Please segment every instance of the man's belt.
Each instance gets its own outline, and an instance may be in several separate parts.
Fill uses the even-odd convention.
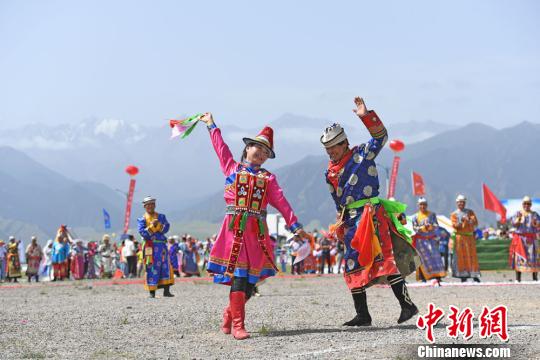
[[[373,197],[371,198],[358,200],[347,205],[343,208],[348,210],[353,209],[357,209],[363,207],[368,203],[375,204],[382,204],[382,205],[388,213],[398,213],[398,214],[406,212],[407,205],[399,202],[380,198],[378,197]]]
[[[381,204],[389,215],[393,223],[397,230],[405,236],[409,237],[410,230],[408,230],[402,225],[394,214],[398,214],[405,213],[407,205],[397,201],[394,201],[377,197],[370,198],[358,200],[342,207],[342,211],[341,216],[337,223],[340,227],[343,223],[343,217],[346,210],[357,209],[364,207],[368,203],[375,205],[376,204]]]
[[[261,210],[257,211],[250,209],[246,210],[244,209],[240,210],[234,205],[227,205],[225,210],[225,214],[228,215],[233,215],[237,214],[241,212],[245,212],[249,215],[248,216],[264,219],[266,218],[267,212],[266,210]]]

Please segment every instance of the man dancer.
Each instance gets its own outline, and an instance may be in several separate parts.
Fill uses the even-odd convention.
[[[327,127],[320,139],[330,159],[326,177],[330,192],[338,211],[338,221],[334,227],[336,234],[346,247],[344,277],[353,297],[356,314],[354,318],[343,325],[348,326],[370,326],[372,320],[368,310],[366,294],[366,289],[376,283],[386,282],[390,284],[401,307],[398,323],[402,323],[412,318],[418,311],[408,293],[404,278],[415,270],[417,259],[416,252],[396,229],[389,214],[404,213],[406,206],[396,202],[378,198],[379,181],[374,160],[388,139],[386,129],[374,111],[368,111],[362,98],[358,97],[354,101],[357,107],[353,111],[364,123],[372,137],[367,143],[351,148],[344,130],[338,123]]]
[[[137,220],[138,224],[138,231],[144,240],[143,250],[144,262],[146,266],[145,289],[149,291],[149,298],[155,298],[155,290],[159,288],[164,288],[163,297],[171,297],[175,296],[170,292],[170,286],[174,284],[174,276],[173,269],[170,262],[167,244],[167,238],[165,235],[168,231],[170,226],[164,214],[159,214],[155,211],[156,199],[149,197],[143,199],[143,204],[146,211],[144,215]]]
[[[475,282],[480,282],[480,271],[476,248],[476,240],[474,236],[474,231],[478,224],[477,218],[475,214],[472,210],[465,208],[467,198],[463,195],[457,195],[456,202],[458,209],[451,214],[450,218],[455,232],[454,253],[452,260],[452,276],[456,278],[460,278],[462,282],[466,282],[468,278],[473,278]]]

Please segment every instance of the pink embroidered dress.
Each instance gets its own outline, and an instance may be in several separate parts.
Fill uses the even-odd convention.
[[[247,277],[249,282],[254,284],[263,279],[275,275],[277,271],[274,261],[273,247],[269,237],[266,222],[266,208],[269,204],[278,210],[283,216],[290,230],[294,232],[301,227],[274,175],[262,168],[256,169],[235,161],[229,148],[222,138],[220,129],[214,126],[210,131],[211,141],[220,161],[221,170],[226,177],[224,196],[226,204],[226,214],[211,253],[208,265],[208,272],[213,274],[215,283],[230,285],[233,277]]]

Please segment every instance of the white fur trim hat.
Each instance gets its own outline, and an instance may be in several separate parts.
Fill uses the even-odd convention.
[[[419,197],[421,198],[418,198],[417,203],[418,205],[423,203],[427,204],[427,199],[423,197]]]
[[[156,201],[156,199],[151,196],[148,196],[143,199],[142,204],[145,205],[151,203],[155,203]]]
[[[456,199],[456,202],[463,201],[467,201],[467,199],[464,195],[460,194],[459,194]]]
[[[339,123],[334,123],[334,124],[326,128],[323,133],[320,139],[321,143],[323,144],[325,148],[329,148],[338,144],[343,141],[347,139],[346,133]]]

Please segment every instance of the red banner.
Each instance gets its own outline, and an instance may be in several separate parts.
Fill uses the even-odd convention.
[[[482,184],[482,189],[484,208],[488,210],[492,211],[500,215],[501,219],[500,220],[501,224],[506,222],[506,209],[495,195],[491,191],[485,184]]]
[[[412,177],[413,195],[416,196],[424,196],[425,194],[425,186],[424,181],[421,175],[413,171],[412,173]]]
[[[390,178],[390,182],[387,197],[388,198],[394,197],[395,193],[395,189],[397,180],[398,169],[399,167],[400,157],[396,156],[395,156],[393,161],[392,170]]]
[[[130,181],[129,190],[127,197],[127,200],[125,214],[124,228],[123,233],[126,234],[129,228],[129,227],[131,212],[132,203],[136,180],[132,178]]]

